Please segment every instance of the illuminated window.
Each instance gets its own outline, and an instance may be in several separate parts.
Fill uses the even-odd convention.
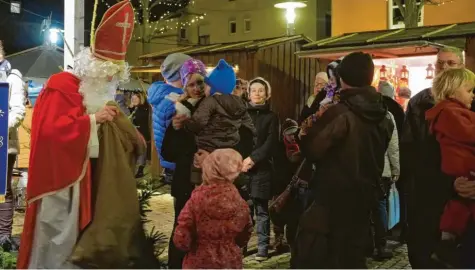
[[[389,14],[388,18],[389,22],[389,28],[391,29],[395,29],[404,28],[405,26],[404,19],[396,1],[394,0],[387,0],[388,4]],[[420,16],[419,17],[418,26],[423,26],[423,21],[424,7],[422,7]],[[417,5],[421,5],[421,0],[417,0]],[[401,0],[402,3],[405,8],[404,0]]]

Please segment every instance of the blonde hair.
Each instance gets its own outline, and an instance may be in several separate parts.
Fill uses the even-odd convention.
[[[431,90],[434,98],[437,103],[448,98],[454,94],[457,90],[464,86],[470,87],[471,88],[475,87],[475,74],[471,71],[465,68],[452,68],[444,71],[437,75],[433,82],[433,85]]]

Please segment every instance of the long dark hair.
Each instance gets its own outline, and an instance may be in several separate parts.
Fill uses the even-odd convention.
[[[340,76],[338,71],[338,67],[341,62],[341,60],[335,60],[327,65],[327,69],[326,70],[329,80],[331,76],[330,72],[331,70],[331,72],[335,78],[336,79],[337,89],[341,89]]]

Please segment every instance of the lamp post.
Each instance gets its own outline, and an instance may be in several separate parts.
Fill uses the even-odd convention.
[[[298,1],[288,1],[286,2],[282,2],[274,5],[275,8],[284,9],[286,11],[285,15],[287,23],[287,35],[294,35],[295,33],[295,22],[296,16],[295,9],[300,8],[304,8],[307,6],[306,3]]]
[[[72,66],[74,62],[74,55],[79,52],[81,46],[84,46],[84,26],[85,28],[84,20],[85,16],[84,14],[85,4],[85,0],[64,0],[64,40],[65,44],[69,44],[70,47],[71,48],[64,52],[64,67]]]

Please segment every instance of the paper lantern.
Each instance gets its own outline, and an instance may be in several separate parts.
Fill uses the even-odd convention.
[[[426,79],[433,79],[434,77],[434,73],[435,69],[434,69],[432,64],[428,64],[428,67],[426,68],[427,74]]]
[[[403,65],[401,71],[400,79],[406,81],[408,81],[409,77],[409,72],[406,65]]]

